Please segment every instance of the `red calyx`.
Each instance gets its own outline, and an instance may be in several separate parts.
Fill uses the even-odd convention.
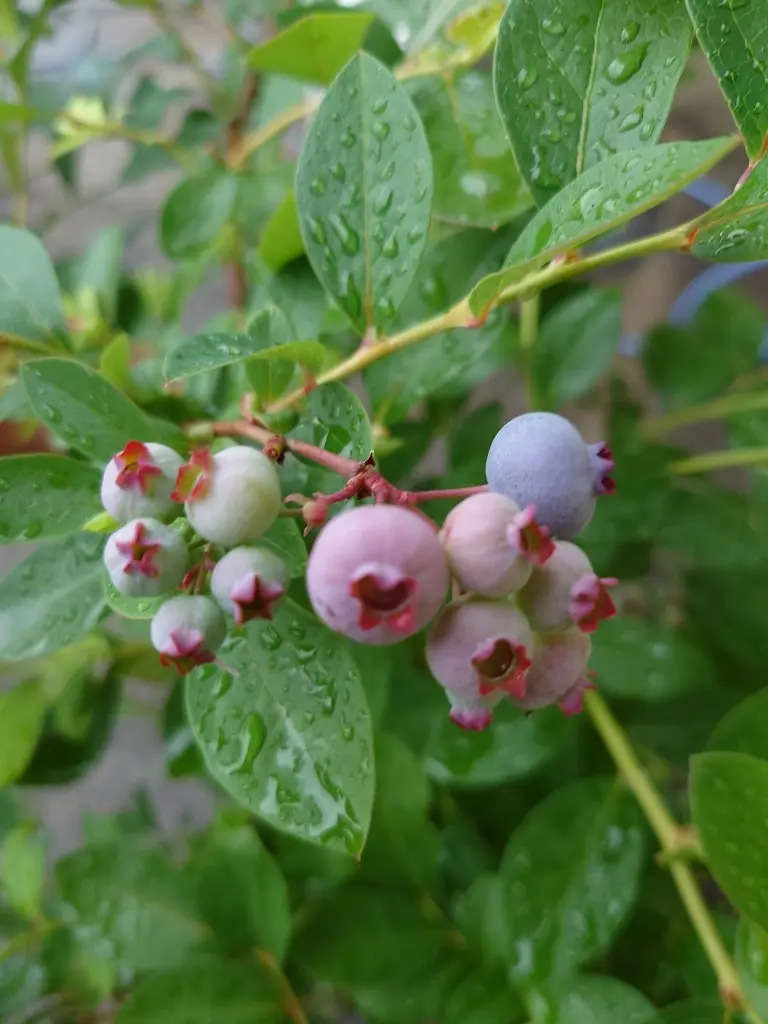
[[[163,547],[158,543],[147,543],[145,539],[146,529],[143,523],[139,522],[135,526],[133,538],[129,541],[121,540],[116,540],[116,547],[119,553],[125,556],[127,560],[123,568],[124,572],[128,574],[139,574],[151,578],[155,578],[160,574],[154,560],[157,554]]]
[[[535,519],[535,505],[530,505],[515,516],[507,531],[508,540],[519,552],[522,558],[535,565],[543,565],[551,557],[556,547],[551,537],[548,527],[538,524]]]
[[[588,678],[582,677],[576,681],[561,699],[557,702],[563,714],[569,717],[581,713],[583,709],[583,695],[586,690],[597,690],[596,684]]]
[[[519,699],[525,696],[526,688],[525,675],[531,663],[525,646],[502,637],[488,640],[479,647],[471,659],[471,663],[478,675],[479,695],[484,696],[500,691]]]
[[[285,594],[285,590],[280,584],[263,581],[256,573],[251,572],[246,574],[243,578],[234,585],[230,591],[230,597],[234,604],[234,619],[237,624],[241,625],[255,618],[271,620],[273,616],[272,604]]]
[[[131,490],[146,496],[151,495],[155,478],[162,475],[162,470],[155,463],[146,445],[138,441],[129,441],[121,452],[116,455],[114,459],[118,471],[115,482],[123,490]]]
[[[349,595],[360,602],[360,610],[358,622],[361,629],[368,630],[384,624],[392,631],[406,635],[413,631],[415,619],[414,599],[419,585],[414,578],[406,576],[388,566],[362,567],[357,577],[350,582]]]
[[[185,675],[198,665],[209,663],[215,660],[215,655],[203,647],[204,637],[200,630],[181,628],[171,632],[164,650],[160,654],[160,663],[165,667],[174,666],[180,675]]]
[[[571,588],[569,611],[570,616],[575,625],[586,634],[596,632],[600,621],[616,616],[616,608],[607,588],[617,585],[618,580],[614,578],[600,578],[595,574],[585,574]]]
[[[492,723],[492,710],[483,708],[452,708],[449,713],[449,717],[452,722],[464,730],[477,732],[485,730]]]
[[[213,468],[213,461],[209,449],[197,449],[190,454],[189,461],[180,467],[177,474],[174,490],[171,495],[172,500],[181,502],[198,500],[208,494]]]

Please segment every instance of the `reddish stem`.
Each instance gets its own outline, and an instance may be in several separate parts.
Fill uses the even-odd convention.
[[[285,444],[289,451],[315,462],[346,478],[356,475],[360,470],[360,464],[355,461],[327,451],[316,446],[296,439],[285,438]],[[226,421],[210,424],[211,431],[216,436],[242,436],[264,444],[274,439],[275,433],[267,428],[242,421]]]
[[[470,486],[472,487],[441,489],[411,492],[407,491],[400,491],[403,501],[408,504],[414,504],[421,503],[433,500],[448,499],[454,498],[460,499],[489,491],[488,485]]]

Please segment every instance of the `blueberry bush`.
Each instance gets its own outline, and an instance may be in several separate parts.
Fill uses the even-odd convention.
[[[0,582],[0,1019],[9,1024],[333,1024],[757,1024],[768,1021],[768,394],[762,353],[765,313],[730,283],[768,260],[768,38],[764,0],[374,0],[304,3],[287,0],[121,0],[157,25],[157,34],[94,78],[52,88],[35,75],[35,54],[67,0],[20,6],[0,1],[3,71],[0,140],[11,209],[0,231],[0,539],[17,557]],[[36,786],[68,785],[98,765],[137,679],[158,695],[167,777],[194,779],[216,796],[209,825],[167,833],[145,794],[110,816],[86,818],[77,850],[53,854],[25,796]],[[33,134],[74,203],[88,200],[79,165],[92,142],[123,140],[125,186],[171,170],[156,230],[166,264],[127,268],[120,229],[107,225],[80,254],[53,262],[31,205],[26,155]],[[679,260],[700,276],[643,339],[622,337],[621,282],[628,260]],[[726,137],[660,142],[678,86],[691,64],[716,76],[735,123]],[[224,279],[230,307],[207,319],[188,315],[207,280]],[[217,37],[224,55],[214,68],[196,50],[191,29]],[[195,87],[169,88],[162,69],[182,65]]]

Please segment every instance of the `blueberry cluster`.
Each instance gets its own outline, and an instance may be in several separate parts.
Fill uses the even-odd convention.
[[[151,621],[151,640],[163,664],[175,666],[183,675],[196,665],[213,661],[227,634],[227,615],[237,626],[255,618],[271,618],[273,606],[285,594],[290,577],[284,562],[267,547],[253,544],[273,524],[282,506],[279,481],[273,461],[251,447],[237,446],[212,454],[206,450],[194,452],[186,464],[174,450],[160,444],[132,441],[108,463],[103,476],[101,497],[105,510],[122,525],[107,539],[103,564],[116,591],[132,598],[158,598],[179,590],[187,591],[164,601]],[[205,547],[196,560],[184,535],[190,528]],[[209,553],[222,548],[230,549],[215,563]],[[210,596],[196,591],[209,588]],[[176,519],[170,526],[163,520]]]
[[[320,530],[308,560],[306,587],[315,613],[333,630],[363,644],[392,645],[428,627],[425,657],[432,673],[447,692],[451,719],[462,728],[481,730],[491,722],[493,708],[506,697],[527,711],[557,702],[567,714],[580,710],[592,634],[601,620],[616,613],[608,590],[617,581],[597,577],[585,553],[571,541],[592,518],[597,496],[613,491],[611,454],[603,444],[588,446],[569,421],[550,413],[530,413],[507,422],[492,443],[485,466],[489,489],[471,495],[452,509],[441,529],[411,506],[395,504],[360,505],[336,516]],[[283,504],[275,462],[254,448],[238,445],[212,455],[208,450],[194,451],[187,462],[165,445],[133,441],[105,469],[101,496],[104,507],[121,525],[107,541],[103,560],[112,583],[120,593],[133,598],[157,598],[177,592],[161,604],[151,623],[151,639],[163,662],[183,672],[213,659],[227,632],[227,616],[237,626],[255,618],[270,618],[290,579],[284,562],[264,545],[254,544],[274,522]],[[194,560],[187,537],[204,550]]]
[[[611,454],[603,444],[587,446],[576,429],[564,418],[550,413],[533,413],[514,418],[501,429],[490,447],[486,469],[490,490],[469,496],[452,510],[438,535],[431,522],[412,509],[391,505],[362,506],[339,515],[322,530],[309,557],[307,588],[316,613],[330,628],[365,644],[393,644],[419,631],[437,617],[427,635],[426,656],[432,674],[445,689],[454,722],[465,729],[481,730],[490,725],[493,707],[506,697],[527,711],[557,702],[567,714],[580,711],[590,649],[589,634],[615,611],[608,589],[617,581],[597,578],[586,555],[570,540],[586,526],[594,513],[596,496],[613,491]],[[452,580],[453,600],[443,608]]]

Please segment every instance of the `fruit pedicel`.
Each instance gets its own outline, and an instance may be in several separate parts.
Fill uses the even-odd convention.
[[[611,453],[604,443],[587,445],[571,422],[553,413],[521,414],[504,425],[492,442],[486,461],[487,488],[478,488],[453,508],[440,529],[415,506],[416,497],[389,484],[366,462],[337,494],[287,498],[303,504],[300,513],[284,509],[277,467],[287,443],[277,437],[261,451],[243,443],[216,452],[194,450],[187,462],[165,445],[132,441],[105,467],[101,493],[103,506],[120,525],[105,544],[104,565],[113,587],[128,598],[165,597],[151,621],[151,640],[163,663],[183,673],[214,660],[229,631],[257,618],[269,620],[289,587],[289,573],[283,560],[259,540],[281,514],[302,515],[309,529],[320,527],[308,558],[305,586],[314,612],[332,630],[362,644],[392,645],[426,629],[426,659],[431,673],[447,694],[451,720],[464,729],[485,730],[498,703],[506,699],[527,712],[555,703],[568,715],[581,711],[583,690],[589,687],[590,634],[616,611],[610,592],[617,580],[597,577],[585,553],[572,541],[593,518],[597,496],[613,492]],[[374,503],[347,508],[326,523],[329,504],[351,498],[374,498]]]

